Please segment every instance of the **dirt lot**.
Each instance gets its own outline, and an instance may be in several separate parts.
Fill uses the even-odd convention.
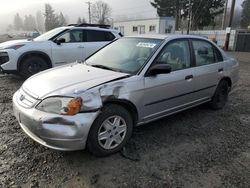
[[[204,105],[137,128],[131,140],[126,147],[126,151],[130,159],[126,158],[119,153],[105,158],[95,158],[86,151],[68,152],[60,152],[45,148],[34,142],[23,133],[12,114],[11,98],[14,92],[19,88],[22,83],[19,78],[12,76],[0,76],[0,111],[1,115],[0,122],[0,187],[75,187],[147,187],[151,188],[158,187],[250,187],[250,61],[240,63],[241,79],[238,87],[230,96],[229,102],[223,110],[217,111],[212,111]]]

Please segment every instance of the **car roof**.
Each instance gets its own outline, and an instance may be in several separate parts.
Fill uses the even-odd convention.
[[[170,39],[186,38],[202,39],[203,39],[207,40],[203,37],[194,35],[177,34],[176,34],[142,34],[138,35],[126,36],[126,38],[144,38],[155,39],[159,39],[164,40],[168,39],[172,38]]]
[[[78,27],[72,26],[65,26],[62,28],[69,29],[89,29],[93,30],[106,31],[111,31],[117,33],[119,33],[119,31],[114,29],[105,28],[95,27],[87,27],[89,26],[85,27],[81,27],[77,26]]]
[[[168,38],[169,35],[163,34],[142,34],[138,35],[126,36],[126,38],[142,38],[157,39],[164,39]]]

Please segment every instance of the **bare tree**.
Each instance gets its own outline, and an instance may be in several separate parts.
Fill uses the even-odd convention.
[[[106,24],[110,23],[110,19],[109,21],[111,14],[111,8],[108,3],[104,2],[101,0],[98,1],[93,4],[92,3],[91,10],[91,15],[93,23],[102,24]]]

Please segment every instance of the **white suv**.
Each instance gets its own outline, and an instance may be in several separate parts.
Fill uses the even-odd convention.
[[[80,61],[84,60],[98,50],[110,42],[116,39],[121,37],[121,35],[118,31],[111,29],[105,28],[101,28],[101,25],[91,25],[86,24],[86,26],[79,25],[75,26],[60,27],[52,30],[32,40],[16,40],[5,42],[0,44],[0,72],[5,73],[18,73],[25,77],[28,77],[36,73],[49,68],[70,63],[76,61]]]

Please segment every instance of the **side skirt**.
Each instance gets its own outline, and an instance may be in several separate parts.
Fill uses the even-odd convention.
[[[191,103],[193,104],[187,104],[179,106],[172,108],[160,113],[161,114],[163,115],[158,115],[154,114],[146,117],[140,122],[135,126],[138,126],[149,123],[150,122],[160,119],[185,110],[195,107],[208,102],[211,101],[211,98],[205,98],[194,102]],[[152,117],[152,116],[156,116],[157,117]]]

